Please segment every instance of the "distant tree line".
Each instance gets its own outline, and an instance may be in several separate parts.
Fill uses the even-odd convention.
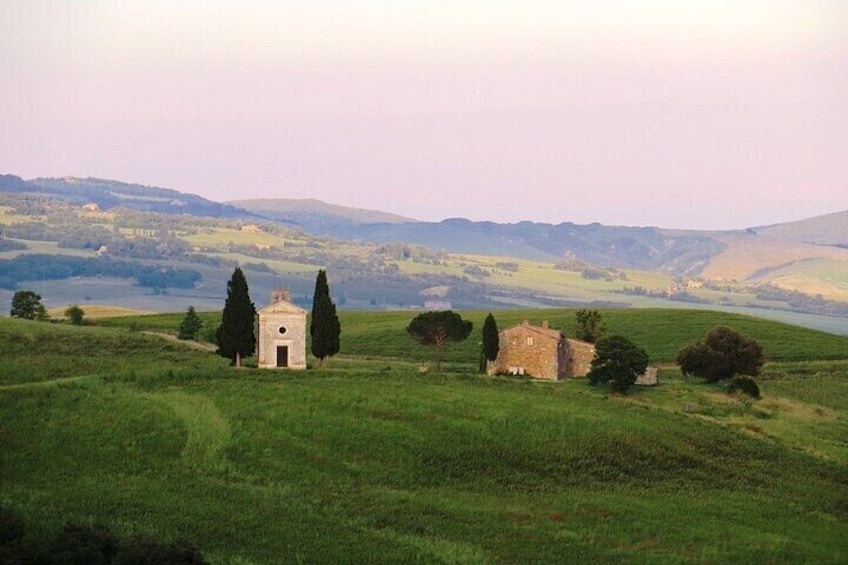
[[[628,280],[627,274],[612,267],[603,267],[586,263],[582,261],[571,259],[565,259],[555,263],[553,268],[557,270],[576,272],[580,272],[582,277],[588,280],[604,280],[610,282],[617,280]]]
[[[108,258],[86,258],[58,255],[36,254],[27,254],[8,260],[0,260],[0,288],[15,290],[18,284],[25,281],[62,280],[74,277],[84,277],[103,276],[121,278],[135,278],[141,286],[159,290],[167,288],[192,288],[202,277],[197,271],[158,266],[147,266],[135,261],[121,261]]]
[[[778,301],[786,303],[790,310],[801,312],[828,315],[844,316],[848,315],[848,303],[835,300],[825,299],[820,294],[813,296],[796,291],[788,290],[771,285],[763,285],[756,288],[756,295],[758,299],[768,301]]]
[[[141,235],[126,236],[103,226],[93,225],[88,226],[78,224],[60,227],[51,227],[41,223],[29,222],[11,226],[4,231],[7,237],[36,241],[57,241],[60,248],[97,250],[104,246],[108,249],[109,255],[140,259],[184,258],[191,250],[191,246],[186,240],[173,236],[166,230],[156,233],[156,237],[149,237]]]

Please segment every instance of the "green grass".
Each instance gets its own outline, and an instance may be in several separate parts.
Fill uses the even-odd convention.
[[[419,374],[416,365],[432,353],[401,334],[410,313],[342,314],[346,352],[326,369],[295,373],[231,368],[220,358],[126,328],[165,330],[183,314],[108,320],[119,327],[73,327],[0,318],[0,375],[0,502],[42,526],[34,535],[47,539],[67,521],[108,523],[122,537],[143,532],[164,539],[184,537],[198,544],[212,561],[241,563],[314,562],[435,562],[460,563],[591,562],[838,563],[848,561],[848,453],[844,441],[848,419],[848,361],[797,361],[769,364],[761,382],[764,400],[753,403],[663,369],[661,386],[621,397],[587,386],[584,380],[550,383],[477,376],[456,347],[451,373]],[[661,326],[605,311],[610,327],[637,328],[645,341],[658,348]],[[756,321],[746,328],[768,343],[780,343],[781,325]],[[808,347],[828,352],[831,335],[795,330]],[[685,311],[677,321],[689,331],[726,319],[712,312],[712,322]],[[28,357],[73,368],[59,379]],[[535,319],[540,313],[513,312],[505,320]]]
[[[166,368],[180,370],[185,367],[212,370],[225,364],[225,360],[188,348],[183,344],[170,342],[154,336],[144,335],[124,329],[119,331],[107,328],[33,322],[15,319],[1,319],[0,324],[0,343],[4,344],[0,361],[0,386],[86,376],[121,376],[126,377],[158,375]]]
[[[763,346],[766,357],[772,361],[840,360],[848,358],[848,337],[738,314],[696,310],[656,309],[601,309],[608,334],[623,334],[647,351],[653,363],[673,363],[675,354],[682,346],[701,337],[714,326],[723,324],[759,341]],[[417,311],[374,312],[342,310],[339,314],[342,325],[341,354],[376,359],[392,359],[427,364],[435,359],[434,350],[416,344],[404,330]],[[525,319],[536,325],[547,319],[553,328],[561,329],[569,336],[575,336],[575,309],[546,309],[542,310],[508,310],[495,312],[498,327],[502,329],[520,323]],[[467,341],[445,346],[445,358],[455,370],[475,370],[479,353],[483,321],[487,312],[473,311],[460,313],[474,323],[474,330]],[[162,314],[120,317],[98,320],[97,324],[112,327],[128,327],[176,334],[184,313]],[[220,312],[200,312],[208,338],[220,322]]]
[[[682,346],[703,336],[709,329],[720,324],[728,325],[740,332],[761,342],[768,359],[778,361],[818,359],[848,359],[848,337],[836,335],[741,315],[708,311],[655,309],[600,310],[607,327],[607,335],[622,334],[647,351],[652,362],[671,362],[677,352]],[[397,312],[379,313],[342,311],[340,315],[342,323],[342,353],[379,357],[392,357],[410,359],[426,362],[433,358],[433,352],[423,347],[410,346],[411,341],[404,328],[414,316],[415,312]],[[503,329],[527,319],[536,324],[548,319],[552,327],[564,330],[566,335],[575,336],[575,310],[552,309],[548,310],[510,310],[495,313],[499,329]],[[469,312],[462,315],[473,321],[475,330],[466,342],[449,345],[445,351],[446,360],[474,364],[482,338],[480,333],[486,312]]]

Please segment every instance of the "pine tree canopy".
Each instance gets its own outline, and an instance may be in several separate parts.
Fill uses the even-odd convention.
[[[180,325],[179,330],[178,339],[183,340],[191,340],[196,339],[196,337],[203,325],[202,321],[196,312],[193,306],[189,306],[187,311]]]

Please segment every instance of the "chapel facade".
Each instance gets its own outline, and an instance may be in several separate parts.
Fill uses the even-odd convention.
[[[307,311],[291,303],[289,290],[279,289],[272,292],[271,304],[257,312],[257,348],[258,368],[263,369],[306,369],[306,323]]]

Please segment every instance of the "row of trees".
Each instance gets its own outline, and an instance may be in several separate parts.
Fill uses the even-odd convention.
[[[757,376],[764,362],[762,347],[755,340],[747,338],[727,326],[719,326],[709,331],[703,338],[682,348],[675,357],[684,374],[693,375],[711,382],[733,378],[736,374]],[[576,314],[579,338],[596,344],[596,353],[587,376],[590,385],[609,384],[614,392],[624,393],[646,371],[649,361],[648,353],[620,334],[604,337],[605,325],[598,310],[579,310]],[[421,313],[413,319],[405,330],[419,343],[437,348],[436,369],[440,371],[443,345],[465,340],[472,332],[472,322],[462,320],[461,316],[451,311]],[[490,312],[484,321],[480,370],[485,370],[486,362],[495,361],[499,352],[498,326]],[[757,386],[753,381],[734,381],[730,388],[739,388],[751,394]],[[753,396],[760,395],[757,389]]]
[[[141,286],[160,290],[167,288],[192,288],[202,278],[198,271],[155,265],[144,265],[138,261],[127,261],[112,259],[107,257],[91,258],[43,254],[24,254],[11,259],[0,259],[0,288],[15,290],[18,284],[25,281],[63,280],[75,277],[93,277],[98,276],[122,278],[135,278]]]

